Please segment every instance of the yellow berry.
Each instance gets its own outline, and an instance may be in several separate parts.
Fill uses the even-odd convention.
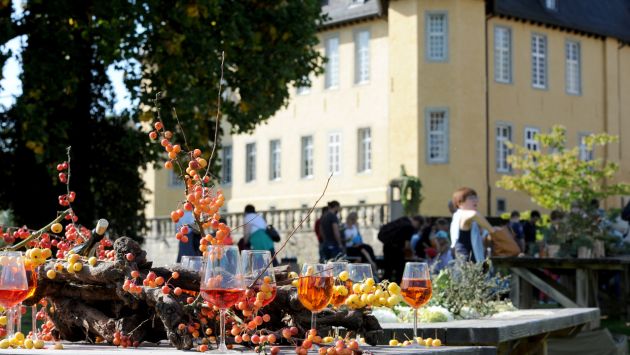
[[[441,346],[442,344],[440,339],[435,339],[434,341],[433,339],[432,346],[437,347]]]
[[[8,322],[7,317],[5,316],[0,316],[0,325],[5,326]]]
[[[387,288],[390,293],[395,294],[399,294],[401,290],[399,286],[394,282],[393,282],[389,284]]]
[[[424,343],[424,341],[422,337],[417,337],[416,340],[419,345],[423,345]]]
[[[88,260],[88,264],[91,266],[95,266],[97,262],[97,258],[95,257],[90,257]]]
[[[4,340],[0,341],[0,349],[5,349],[9,348],[10,344],[10,341],[7,339],[2,339]]]
[[[34,341],[34,348],[37,349],[41,349],[43,348],[45,344],[43,340],[38,340]]]
[[[395,339],[391,339],[389,342],[389,345],[392,346],[398,346],[399,342],[399,341]]]
[[[34,343],[32,339],[26,339],[24,342],[24,347],[27,349],[32,349],[34,347]]]
[[[42,258],[47,259],[51,257],[52,256],[52,252],[50,248],[46,248],[42,249]]]
[[[425,340],[425,346],[431,346],[433,341],[433,339],[432,338],[428,338],[426,339]]]
[[[55,279],[56,275],[56,271],[54,270],[48,270],[46,274],[49,279]]]
[[[298,280],[296,279],[292,281],[292,286],[297,287],[298,287]]]
[[[339,279],[343,282],[347,281],[349,279],[349,275],[348,271],[343,271],[338,275]]]
[[[56,350],[62,350],[64,348],[62,344],[60,343],[55,343],[54,348]]]
[[[76,254],[71,254],[68,259],[69,263],[75,264],[81,257],[80,255]]]
[[[63,226],[59,223],[54,223],[51,227],[51,231],[56,234],[61,233],[63,229]]]
[[[33,259],[38,259],[42,257],[42,253],[41,249],[37,248],[32,248],[30,251],[30,258]]]
[[[361,293],[361,286],[363,286],[359,283],[355,283],[354,285],[353,283],[353,291],[356,295],[357,294]]]
[[[295,272],[289,272],[288,277],[290,279],[295,279],[299,277],[299,275]]]
[[[19,341],[23,341],[25,338],[24,334],[21,332],[17,332],[14,334],[14,338]]]
[[[56,271],[61,271],[65,268],[64,267],[62,263],[56,263],[55,266],[54,265]]]
[[[393,307],[399,303],[399,299],[395,296],[390,296],[387,300],[387,304],[390,308]]]

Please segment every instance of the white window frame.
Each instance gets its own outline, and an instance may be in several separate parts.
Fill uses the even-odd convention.
[[[448,108],[438,107],[433,107],[425,109],[425,134],[426,148],[425,157],[427,164],[445,164],[449,162],[449,113]],[[432,124],[433,119],[438,119],[441,117],[434,117],[434,115],[441,115],[442,115],[441,119],[443,120],[442,124],[443,130],[441,131],[433,129],[435,127]],[[432,148],[437,148],[439,154],[435,156],[432,156]],[[436,142],[437,146],[434,146],[434,142]]]
[[[592,161],[594,158],[594,150],[592,149],[587,149],[587,147],[584,141],[585,138],[591,135],[591,133],[587,132],[581,132],[578,134],[579,160],[586,161]]]
[[[495,81],[499,83],[511,84],[513,75],[512,72],[512,32],[510,27],[497,25],[494,29],[494,71]]]
[[[184,186],[184,181],[175,173],[174,169],[168,169],[168,187],[171,188],[180,188]]]
[[[547,56],[548,50],[548,43],[546,35],[538,33],[532,33],[531,40],[531,65],[532,87],[538,89],[547,89],[548,85],[548,60]]]
[[[572,40],[567,40],[565,43],[565,85],[566,93],[570,95],[581,95],[582,86],[581,79],[581,49],[580,42]]]
[[[512,125],[506,122],[497,122],[495,126],[495,166],[498,173],[511,173],[511,167],[507,161],[507,157],[511,154],[511,149],[505,144],[512,141],[513,133],[513,129]],[[507,137],[499,134],[501,129],[507,129]]]
[[[358,128],[358,157],[357,161],[358,163],[358,173],[367,173],[371,172],[372,168],[372,141],[371,128],[369,127]]]
[[[364,84],[370,82],[370,44],[371,34],[369,29],[362,29],[354,32],[355,60],[355,84]]]
[[[222,157],[221,178],[224,184],[231,184],[233,179],[233,149],[232,145],[227,145],[222,148]]]
[[[327,137],[328,165],[328,173],[335,175],[341,175],[342,146],[341,148],[342,142],[341,132],[330,132]]]
[[[541,131],[538,127],[529,127],[525,127],[524,132],[524,147],[531,151],[539,152],[541,148],[540,146],[540,142],[535,139],[536,135],[539,135]]]
[[[281,179],[281,139],[270,140],[269,147],[269,160],[270,164],[269,175],[269,179],[272,181],[277,181]]]
[[[301,169],[300,174],[301,178],[309,179],[313,178],[314,172],[314,139],[312,135],[302,136],[300,141],[301,147],[301,162],[300,167]]]
[[[445,11],[427,11],[425,14],[425,57],[428,62],[447,62],[449,57],[448,24],[448,13]],[[443,31],[434,31],[431,27],[431,19],[438,17],[443,17]],[[433,53],[431,45],[431,38],[442,38],[442,46],[439,52]]]
[[[340,75],[340,55],[339,50],[340,40],[339,35],[333,35],[325,39],[325,56],[327,60],[325,64],[325,89],[334,89],[339,87]]]
[[[256,142],[247,143],[245,149],[245,182],[248,183],[256,181],[256,153],[257,155],[256,148]]]

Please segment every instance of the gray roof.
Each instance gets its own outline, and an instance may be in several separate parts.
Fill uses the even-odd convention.
[[[630,44],[630,0],[557,0],[557,11],[546,9],[544,0],[488,0],[490,11],[496,14],[508,16],[586,33],[607,37],[613,37]]]
[[[387,6],[383,0],[365,0],[361,1],[345,0],[329,0],[323,2],[322,13],[328,14],[328,19],[323,23],[323,27],[328,27],[366,19],[376,18],[384,15],[387,10]]]

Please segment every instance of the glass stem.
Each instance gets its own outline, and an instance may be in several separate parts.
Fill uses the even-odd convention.
[[[418,340],[417,339],[417,335],[418,321],[418,310],[416,307],[414,310],[414,320],[413,337],[414,341]]]
[[[37,318],[36,320],[37,312],[37,304],[34,304],[31,308],[32,328],[32,340],[34,341],[38,340],[37,335]]]
[[[6,338],[8,339],[14,335],[14,324],[15,326],[14,308],[12,307],[10,308],[4,308],[7,310],[5,311],[7,318],[7,324],[6,328],[7,332]]]
[[[21,332],[21,321],[22,311],[22,307],[21,303],[14,307],[15,316],[16,328],[16,332]]]
[[[312,312],[311,319],[311,329],[317,329],[316,326],[316,312]]]
[[[225,340],[226,340],[225,335],[225,323],[226,309],[220,309],[220,343],[218,349],[221,352],[227,352],[227,348]]]

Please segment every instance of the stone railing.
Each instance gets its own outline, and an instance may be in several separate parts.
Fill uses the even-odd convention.
[[[295,229],[295,233],[287,245],[280,257],[294,257],[301,261],[317,261],[318,247],[314,231],[314,223],[321,213],[319,207],[307,218],[309,208],[295,209],[258,211],[267,222],[275,227],[281,235],[283,240]],[[171,222],[170,217],[160,217],[147,220],[147,226],[145,248],[156,265],[162,265],[174,262],[177,254],[178,243],[175,237],[175,224]],[[379,227],[389,220],[389,212],[386,204],[360,204],[362,205],[346,206],[342,207],[339,216],[342,224],[349,212],[358,212],[358,223],[365,243],[372,245],[377,255],[381,253],[381,247],[376,238]],[[227,213],[222,215],[226,220],[228,225],[234,229],[232,237],[235,242],[242,236],[243,213]],[[299,228],[301,220],[305,220]],[[276,244],[277,249],[280,244]]]

